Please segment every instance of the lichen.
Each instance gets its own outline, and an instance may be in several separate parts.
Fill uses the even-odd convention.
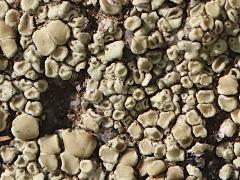
[[[0,45],[2,52],[0,60],[0,132],[9,136],[0,136],[0,141],[9,141],[0,148],[0,157],[3,164],[0,179],[95,179],[102,180],[106,179],[133,180],[143,178],[147,180],[162,179],[239,179],[240,158],[238,132],[240,122],[239,95],[240,66],[239,55],[240,51],[239,16],[240,2],[236,0],[185,1],[181,0],[79,0],[65,1],[37,0],[27,1],[0,0]],[[49,103],[60,90],[54,85],[68,87],[76,86],[75,95],[69,94],[70,108],[63,108],[68,113],[55,111],[51,112],[52,108],[58,108],[62,104],[55,104],[56,107],[49,107]],[[62,129],[62,124],[51,131],[55,119],[60,122],[67,119],[71,125]],[[68,115],[59,119],[58,113]]]

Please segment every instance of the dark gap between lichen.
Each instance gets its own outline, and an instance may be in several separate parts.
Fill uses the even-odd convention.
[[[71,100],[71,96],[75,93],[75,88],[72,82],[70,82],[66,81],[66,82],[56,79],[53,80],[49,80],[49,86],[48,90],[44,93],[43,93],[41,98],[43,105],[45,119],[41,121],[40,132],[40,136],[47,134],[50,134],[54,132],[59,129],[71,127],[71,123],[67,116]]]

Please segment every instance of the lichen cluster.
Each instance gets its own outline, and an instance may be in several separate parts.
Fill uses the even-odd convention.
[[[57,0],[0,0],[0,72],[0,134],[10,127],[12,140],[6,145],[0,146],[0,180],[41,180],[45,179],[56,180],[64,179],[97,180],[131,180],[144,179],[148,180],[207,179],[240,179],[240,155],[239,129],[240,119],[239,94],[240,64],[240,12],[240,0],[234,0],[71,0],[67,1]],[[73,124],[72,128],[58,130],[50,134],[43,134],[45,115],[45,110],[42,95],[47,94],[51,81],[74,81],[77,75],[81,80],[76,97],[70,108],[72,113],[69,117]]]

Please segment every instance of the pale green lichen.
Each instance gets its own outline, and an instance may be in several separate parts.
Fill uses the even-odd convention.
[[[77,0],[60,2],[47,0],[22,1],[16,4],[13,0],[1,0],[0,5],[0,45],[3,53],[0,59],[0,102],[0,131],[4,132],[9,126],[14,138],[10,144],[0,148],[0,156],[3,163],[2,173],[0,179],[48,179],[57,180],[70,178],[75,179],[107,179],[132,180],[144,178],[148,180],[159,179],[209,179],[212,160],[208,158],[205,164],[201,163],[197,166],[187,163],[186,158],[193,157],[198,160],[205,160],[206,153],[215,154],[222,159],[222,165],[212,169],[211,179],[238,179],[239,156],[237,138],[237,128],[240,123],[238,102],[240,73],[239,48],[239,36],[238,11],[240,6],[237,0],[219,0],[188,2],[181,0],[117,0]],[[58,108],[61,107],[61,99],[56,99],[55,94],[59,94],[58,86],[69,88],[70,84],[76,86],[77,94],[69,96],[71,100],[67,117],[71,120],[73,128],[45,134],[56,124],[64,124],[59,117],[65,120]],[[218,142],[216,147],[209,144],[209,136]],[[218,121],[219,126],[210,131],[214,120]],[[12,136],[1,136],[1,141],[8,141]],[[65,94],[60,92],[61,97],[65,104]],[[51,116],[55,113],[58,122]],[[52,92],[49,97],[48,90]]]

